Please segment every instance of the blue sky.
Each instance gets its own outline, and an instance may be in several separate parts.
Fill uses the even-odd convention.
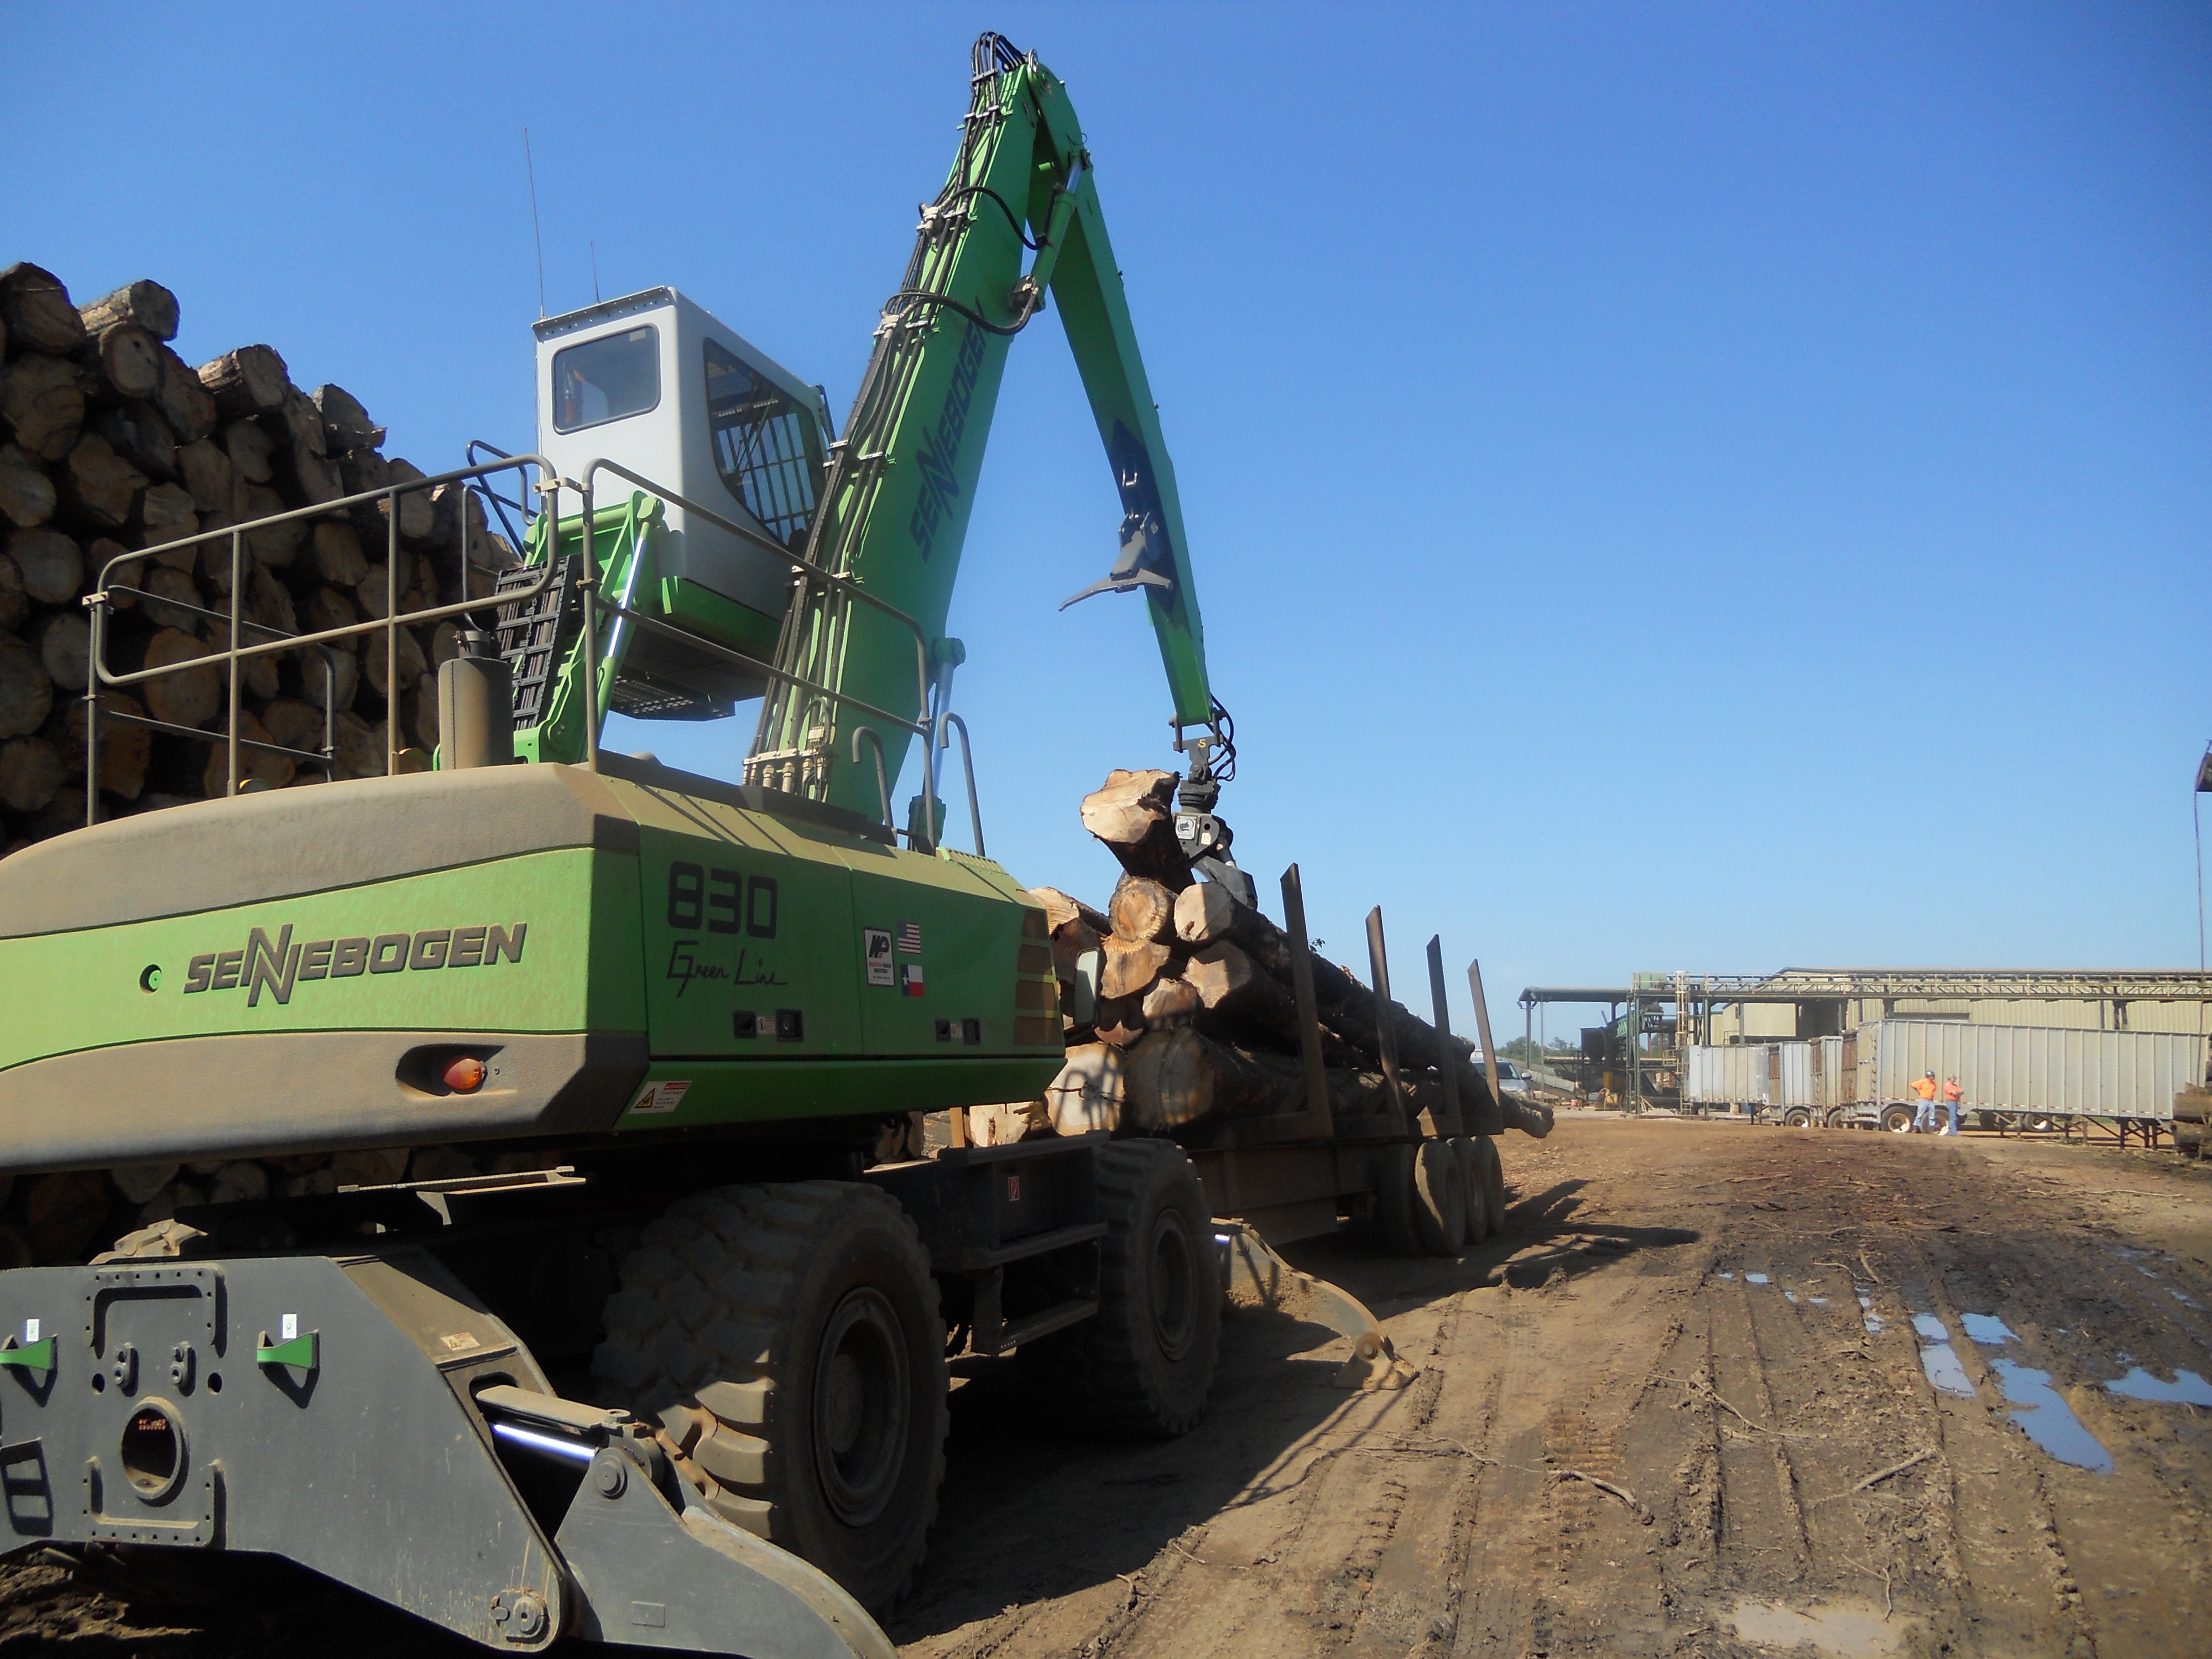
[[[1422,1002],[1420,945],[1439,929],[1455,965],[1479,952],[1500,1025],[1520,986],[1806,963],[2182,966],[2197,950],[2188,778],[2212,724],[2205,678],[2212,450],[2212,15],[2196,6],[902,7],[436,7],[380,16],[330,4],[200,9],[7,5],[21,76],[0,112],[0,256],[48,264],[84,300],[144,274],[179,293],[188,359],[265,339],[305,386],[338,381],[392,428],[387,450],[437,471],[473,435],[526,447],[537,284],[520,131],[531,127],[552,308],[609,294],[672,283],[847,405],[965,105],[968,43],[995,27],[1064,75],[1083,118],[1184,500],[1216,690],[1237,717],[1243,774],[1223,806],[1265,894],[1294,858],[1328,950],[1363,965],[1359,917],[1383,905],[1401,997]],[[1076,823],[1075,803],[1113,765],[1169,764],[1158,663],[1136,600],[1052,608],[1110,562],[1119,510],[1065,344],[1048,316],[1015,345],[953,607],[991,851],[1024,878],[1104,897],[1114,867]],[[744,719],[653,746],[726,772],[750,735]]]

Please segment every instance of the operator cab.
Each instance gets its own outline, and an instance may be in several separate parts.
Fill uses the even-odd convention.
[[[592,461],[605,459],[799,554],[822,493],[833,428],[823,389],[807,385],[672,287],[651,289],[536,323],[538,448],[562,477],[581,482]],[[629,603],[761,660],[771,659],[790,590],[789,564],[669,501],[647,591],[631,594]],[[737,702],[763,695],[766,679],[650,629],[633,640],[612,706],[634,718],[708,719],[730,714]],[[591,481],[598,508],[625,501],[637,485],[604,470]]]

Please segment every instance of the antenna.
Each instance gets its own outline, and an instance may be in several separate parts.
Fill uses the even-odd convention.
[[[533,237],[536,251],[541,320],[545,316],[545,302],[541,231],[534,183],[534,163],[532,157],[528,130],[526,125],[523,129],[526,149],[526,163],[533,223]]]
[[[595,240],[587,239],[587,246],[590,250],[591,266],[593,283],[595,305],[600,302],[599,283],[596,268],[596,260]]]

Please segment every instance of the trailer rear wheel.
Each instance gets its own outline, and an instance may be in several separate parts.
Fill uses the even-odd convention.
[[[1458,1164],[1466,1206],[1466,1243],[1472,1246],[1498,1231],[1498,1220],[1491,1210],[1488,1185],[1480,1139],[1471,1136],[1458,1136],[1448,1142]]]
[[[1170,1142],[1139,1139],[1110,1145],[1097,1153],[1097,1175],[1100,1213],[1109,1230],[1101,1243],[1098,1313],[1091,1319],[1019,1349],[1019,1363],[1039,1371],[1053,1398],[1075,1408],[1073,1415],[1107,1433],[1134,1438],[1172,1437],[1189,1431],[1203,1413],[1218,1363],[1221,1292],[1212,1220],[1197,1174],[1181,1149]]]
[[[1387,1251],[1395,1256],[1413,1256],[1424,1253],[1414,1216],[1419,1200],[1415,1190],[1416,1145],[1407,1142],[1384,1146],[1378,1157],[1377,1217]]]
[[[1784,1113],[1783,1121],[1784,1127],[1795,1128],[1809,1128],[1814,1127],[1814,1115],[1810,1109],[1803,1107],[1791,1107]]]
[[[1481,1164],[1490,1234],[1495,1237],[1506,1230],[1508,1198],[1498,1138],[1491,1135],[1474,1137]]]
[[[1429,1139],[1419,1142],[1416,1152],[1414,1222],[1421,1249],[1425,1254],[1440,1256],[1455,1256],[1466,1241],[1468,1231],[1468,1200],[1458,1158],[1445,1139]]]
[[[603,1393],[660,1422],[662,1443],[711,1507],[728,1519],[805,1556],[872,1609],[884,1606],[907,1584],[923,1554],[943,1476],[948,1388],[936,1285],[913,1224],[889,1195],[871,1186],[825,1181],[718,1189],[683,1198],[647,1228],[604,1315],[606,1338],[594,1354],[593,1370]]]
[[[1912,1132],[1915,1109],[1900,1103],[1893,1103],[1882,1108],[1879,1120],[1881,1129],[1893,1133],[1908,1133]]]

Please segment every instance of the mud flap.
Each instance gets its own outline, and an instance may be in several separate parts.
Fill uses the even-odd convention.
[[[742,1654],[747,1659],[895,1659],[895,1649],[867,1613],[829,1577],[802,1559],[722,1520],[706,1508],[679,1472],[671,1471],[685,1503],[680,1516],[643,1470],[621,1451],[609,1447],[596,1453],[554,1540],[580,1594],[573,1633],[586,1639],[641,1647],[714,1654]]]
[[[1316,1298],[1322,1322],[1352,1340],[1353,1352],[1331,1379],[1334,1387],[1349,1391],[1392,1391],[1406,1388],[1419,1373],[1418,1369],[1399,1358],[1376,1317],[1358,1300],[1338,1286],[1297,1270],[1278,1255],[1249,1223],[1217,1218],[1212,1224],[1224,1252],[1224,1293],[1241,1282],[1249,1285],[1265,1304],[1279,1302],[1288,1285],[1297,1285]]]

